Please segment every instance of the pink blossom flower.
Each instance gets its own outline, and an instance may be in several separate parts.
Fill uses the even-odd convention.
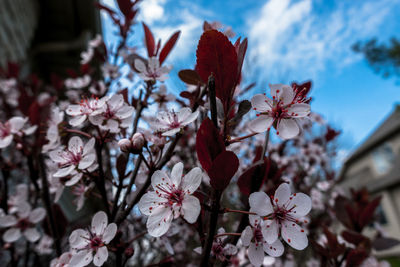
[[[0,122],[0,149],[6,147],[10,145],[15,135],[20,136],[33,134],[37,127],[38,126],[33,126],[23,129],[25,125],[26,126],[27,126],[28,118],[18,117],[13,117],[6,122],[4,124]]]
[[[74,252],[70,261],[69,265],[76,267],[81,267],[89,264],[93,261],[94,266],[102,266],[108,257],[108,251],[107,246],[115,236],[117,231],[117,225],[114,223],[108,224],[108,219],[106,214],[102,211],[96,213],[92,219],[91,227],[89,230],[79,229],[73,231],[68,239],[71,247]]]
[[[76,89],[81,89],[88,86],[89,85],[91,81],[91,77],[88,75],[83,75],[85,76],[74,78],[69,78],[64,81],[64,83],[67,88]]]
[[[67,187],[72,185],[79,181],[83,174],[83,171],[92,171],[98,166],[95,162],[96,158],[95,149],[94,151],[95,139],[93,138],[91,139],[84,145],[80,137],[74,136],[69,140],[67,149],[61,149],[50,152],[50,157],[54,162],[58,163],[59,169],[56,173],[53,174],[53,177],[61,177],[71,176],[73,177],[66,183]]]
[[[47,152],[51,150],[56,149],[60,144],[59,127],[58,129],[59,124],[63,121],[64,116],[64,112],[60,111],[59,107],[53,107],[50,114],[50,118],[48,122],[48,128],[46,132],[46,138],[49,142],[42,147],[42,151],[46,153]]]
[[[134,108],[125,103],[122,94],[116,94],[106,101],[105,105],[102,106],[101,111],[95,115],[89,116],[89,121],[93,124],[97,126],[101,129],[105,131],[109,130],[112,133],[116,133],[120,132],[121,128],[127,128],[132,125]]]
[[[250,216],[249,219],[251,226],[247,226],[243,232],[242,231],[241,240],[243,245],[248,248],[248,256],[250,261],[252,265],[257,266],[261,266],[263,263],[265,254],[264,252],[273,257],[278,257],[282,255],[284,250],[283,245],[278,238],[273,242],[268,243],[264,236],[262,232],[262,220],[257,216]]]
[[[272,200],[263,192],[256,192],[251,194],[249,198],[250,211],[255,213],[263,219],[262,223],[260,225],[262,229],[262,233],[265,239],[268,243],[272,243],[278,240],[279,232],[280,232],[283,239],[292,247],[298,250],[302,250],[308,246],[308,240],[304,229],[301,228],[298,224],[302,218],[310,212],[312,203],[310,197],[302,193],[297,193],[291,194],[290,186],[286,183],[283,183],[278,187]]]
[[[299,135],[300,129],[297,120],[307,116],[310,112],[310,105],[296,100],[293,88],[287,85],[278,84],[270,85],[272,99],[269,98],[262,94],[255,95],[251,100],[253,109],[261,114],[257,114],[258,118],[250,122],[249,127],[255,132],[263,132],[268,130],[273,125],[277,130],[277,134],[284,139],[289,139]]]
[[[224,240],[225,240],[227,236],[220,236],[222,237],[217,237],[213,243],[211,253],[211,255],[214,255],[218,260],[223,261],[227,260],[230,256],[235,255],[238,251],[237,247],[235,245],[231,244],[224,244]],[[203,248],[199,247],[194,249],[196,253],[200,254],[202,253],[202,249]],[[218,229],[218,234],[222,234],[226,232],[223,228],[219,228],[221,229]]]
[[[144,214],[149,216],[147,222],[147,227],[149,234],[155,237],[161,236],[167,232],[173,219],[182,215],[185,220],[190,223],[194,223],[199,215],[201,209],[199,200],[192,195],[200,185],[202,178],[202,172],[197,166],[182,178],[183,168],[183,163],[177,163],[172,169],[170,178],[164,171],[157,170],[152,176],[151,181],[152,186],[155,191],[147,192],[140,200],[138,204],[139,210]]]
[[[138,75],[145,81],[164,81],[168,78],[167,74],[171,71],[171,67],[164,66],[160,66],[159,59],[156,57],[150,57],[146,65],[141,59],[135,59],[134,64],[135,68],[139,71]]]
[[[100,99],[96,98],[84,99],[82,99],[80,104],[78,106],[77,104],[69,105],[66,111],[67,114],[74,117],[69,121],[69,125],[75,126],[79,126],[90,116],[94,116],[101,113],[103,111],[102,108],[105,104],[105,103],[108,99],[108,97],[107,96]]]
[[[184,107],[177,113],[173,111],[169,112],[165,111],[158,112],[157,118],[155,122],[157,126],[157,128],[161,131],[163,136],[172,136],[179,132],[182,128],[196,120],[199,114],[198,110],[192,113],[190,108]]]
[[[173,94],[169,94],[168,95],[166,86],[163,84],[161,84],[158,90],[159,91],[154,92],[151,94],[151,98],[156,102],[158,103],[160,108],[165,107],[168,102],[175,101],[176,98],[175,97]]]
[[[30,204],[26,202],[18,204],[16,215],[4,215],[0,217],[0,227],[10,227],[3,235],[3,241],[11,243],[17,241],[23,235],[28,241],[32,242],[36,242],[40,237],[40,233],[36,230],[35,225],[39,222],[44,219],[46,213],[45,209],[40,207],[32,210]]]
[[[72,254],[69,252],[64,252],[60,257],[53,259],[50,263],[50,267],[73,267],[69,265],[70,259],[71,261]]]

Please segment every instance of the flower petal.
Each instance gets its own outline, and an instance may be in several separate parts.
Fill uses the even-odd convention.
[[[295,95],[293,89],[293,88],[288,85],[282,85],[281,90],[281,92],[279,98],[283,103],[284,106],[288,105],[292,103]]]
[[[86,249],[81,251],[80,251],[76,254],[72,255],[72,257],[68,265],[69,266],[80,267],[87,266],[92,260],[93,259],[92,250],[88,249]]]
[[[274,199],[273,201],[280,207],[281,207],[288,202],[291,195],[291,191],[290,186],[286,183],[282,183],[277,189],[275,192]]]
[[[21,237],[21,233],[20,229],[16,228],[9,228],[3,235],[3,239],[6,243],[7,242],[11,243],[16,241]]]
[[[165,185],[171,185],[172,183],[172,182],[167,174],[163,171],[158,170],[156,171],[155,171],[151,178],[151,183],[153,188],[157,191],[158,187],[165,187]]]
[[[83,151],[83,155],[87,155],[89,153],[93,153],[94,151],[95,142],[95,138],[91,138],[84,146]]]
[[[270,214],[273,212],[273,208],[271,204],[270,198],[268,197],[266,193],[262,192],[253,192],[249,197],[250,212],[255,212],[260,216],[265,216]]]
[[[0,227],[9,227],[15,225],[17,222],[17,220],[15,216],[11,215],[6,215],[1,217],[0,218]]]
[[[192,113],[183,120],[182,119],[181,124],[186,126],[187,125],[191,123],[196,120],[199,114],[199,112],[197,109],[196,111]]]
[[[279,239],[274,242],[275,243],[270,244],[266,243],[263,244],[264,248],[264,251],[269,255],[273,257],[279,257],[283,254],[284,250],[284,247],[281,241]]]
[[[278,124],[277,127],[277,134],[283,139],[290,139],[297,136],[299,134],[300,130],[299,126],[298,125],[295,120],[296,119],[281,119]]]
[[[251,241],[253,237],[253,232],[251,227],[249,226],[247,226],[244,230],[241,235],[241,241],[244,247],[245,246],[249,246]]]
[[[263,262],[264,258],[264,253],[263,246],[261,245],[256,246],[256,244],[252,242],[249,247],[248,252],[248,256],[251,264],[256,267],[261,266]]]
[[[107,244],[115,237],[117,230],[117,225],[114,223],[112,223],[108,225],[104,231],[104,233],[102,237],[103,242],[106,244]]]
[[[13,135],[9,135],[3,138],[0,138],[0,149],[3,148],[4,148],[10,145],[13,139]]]
[[[304,117],[310,114],[310,105],[305,103],[297,103],[292,105],[286,110],[288,110],[287,112],[291,117],[296,118]]]
[[[83,144],[82,139],[77,136],[73,136],[73,137],[69,139],[68,146],[68,150],[76,154],[80,153],[83,148]]]
[[[251,102],[252,107],[258,112],[264,112],[271,111],[272,104],[272,100],[270,99],[266,96],[262,94],[257,94],[252,97]]]
[[[92,219],[91,228],[92,228],[92,232],[98,235],[103,235],[108,223],[108,219],[106,213],[102,211],[100,211],[96,213]]]
[[[35,224],[39,222],[45,218],[46,214],[46,210],[44,208],[40,207],[35,209],[29,214],[29,221]]]
[[[248,125],[249,128],[254,132],[260,133],[263,132],[267,131],[271,127],[274,120],[271,116],[265,115],[260,115],[255,119],[251,121]]]
[[[197,189],[200,185],[202,180],[202,172],[200,168],[198,167],[194,167],[190,172],[186,174],[182,180],[181,185],[182,190],[187,194],[193,194]]]
[[[301,250],[305,249],[308,245],[308,241],[307,236],[303,229],[298,225],[296,223],[285,220],[284,222],[283,220],[281,231],[282,237],[287,243],[288,244],[295,249],[300,250]]]
[[[158,211],[160,212],[152,214],[149,218],[148,218],[146,226],[147,226],[148,232],[151,236],[155,237],[159,237],[165,234],[168,230],[171,224],[172,219],[173,219],[172,211],[169,207],[165,207],[162,209]]]
[[[57,172],[53,174],[53,177],[64,177],[70,174],[71,174],[72,171],[74,171],[75,167],[74,165],[70,165],[63,168],[60,168]]]
[[[278,239],[279,231],[279,227],[276,221],[277,220],[265,220],[262,226],[262,232],[264,239],[268,242],[266,243],[271,244],[274,242]]]
[[[81,229],[77,229],[73,231],[69,237],[69,243],[72,249],[73,248],[80,249],[85,247],[88,243],[88,241],[87,241],[90,237],[88,231]]]
[[[312,207],[312,202],[311,198],[307,195],[303,193],[297,193],[292,195],[292,199],[290,203],[289,205],[288,203],[287,209],[290,210],[291,215],[294,216],[298,217],[302,217],[308,214],[310,211]],[[295,205],[294,209],[291,208]]]
[[[40,233],[34,228],[30,228],[26,229],[23,233],[23,234],[27,240],[31,242],[35,242],[39,240],[40,238]]]
[[[108,251],[107,247],[103,246],[98,249],[96,254],[94,255],[93,260],[93,264],[96,266],[102,266],[104,264],[108,257]]]
[[[96,158],[96,155],[94,154],[88,154],[84,156],[83,156],[79,163],[78,168],[82,170],[87,168],[92,165]]]
[[[10,130],[12,133],[16,133],[22,129],[26,122],[27,122],[28,118],[17,117],[13,117],[8,121],[10,125]]]
[[[181,182],[183,171],[183,163],[181,162],[177,162],[173,167],[171,173],[171,181],[175,187],[176,188],[178,188]]]
[[[163,133],[162,132],[162,136],[172,136],[179,132],[180,132],[181,128],[175,128],[170,130],[169,130]]]
[[[190,223],[195,223],[200,213],[200,211],[201,209],[199,200],[195,197],[190,195],[186,196],[185,195],[184,201],[183,199],[182,206],[183,216],[186,221]]]
[[[158,204],[158,203],[163,202],[166,200],[162,198],[161,198],[153,191],[149,192],[143,195],[138,204],[138,207],[141,213],[149,216],[153,214],[156,209],[160,207]]]

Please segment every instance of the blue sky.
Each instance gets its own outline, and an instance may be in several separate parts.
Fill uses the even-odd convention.
[[[249,48],[244,68],[247,83],[257,80],[256,93],[266,91],[268,83],[287,83],[311,79],[314,83],[312,94],[313,98],[312,109],[321,114],[329,122],[343,130],[342,143],[344,155],[368,136],[371,132],[393,109],[396,102],[400,101],[400,85],[395,83],[395,78],[384,79],[371,70],[361,55],[353,53],[350,46],[357,41],[375,37],[384,42],[392,36],[400,37],[399,32],[395,30],[400,28],[400,0],[344,0],[340,1],[326,0],[262,0],[244,1],[202,0],[193,1],[183,0],[143,0],[141,12],[138,19],[147,23],[157,37],[165,41],[168,36],[179,29],[183,32],[176,48],[167,59],[167,64],[172,64],[174,68],[167,85],[169,89],[177,93],[185,89],[184,85],[176,77],[177,70],[194,67],[196,46],[202,32],[201,28],[203,21],[218,21],[227,26],[231,26],[236,34],[249,39]],[[103,16],[105,39],[110,42],[115,41],[112,35],[112,28],[110,20]],[[143,31],[138,27],[130,44],[143,49]],[[114,6],[113,0],[103,0],[106,5]]]

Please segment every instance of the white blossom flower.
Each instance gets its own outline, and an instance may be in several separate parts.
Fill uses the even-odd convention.
[[[88,86],[89,85],[91,81],[91,77],[87,74],[82,77],[73,78],[69,78],[64,81],[64,83],[67,88],[76,89],[81,89]]]
[[[134,108],[124,102],[124,97],[120,94],[116,94],[106,101],[105,105],[102,106],[101,111],[95,115],[90,116],[89,120],[92,124],[96,125],[101,129],[105,131],[109,130],[112,133],[116,133],[120,132],[121,128],[127,128],[132,125]]]
[[[28,194],[29,190],[28,185],[24,184],[18,184],[16,187],[16,191],[8,196],[7,205],[8,203],[8,212],[9,214],[13,214],[17,212],[18,210],[19,204],[24,203],[28,201]]]
[[[268,243],[272,243],[278,240],[279,232],[280,232],[283,239],[294,249],[301,250],[305,249],[308,245],[308,240],[304,229],[301,228],[298,224],[304,216],[305,216],[310,212],[312,204],[310,197],[302,193],[297,193],[291,194],[290,186],[285,182],[278,187],[272,200],[263,192],[256,192],[251,194],[249,198],[250,211],[255,213],[263,219],[263,221],[260,225],[262,228],[262,233],[265,239]],[[308,223],[305,219],[304,223]]]
[[[40,237],[40,233],[36,230],[35,225],[39,222],[44,219],[46,213],[45,209],[40,207],[32,210],[30,204],[26,202],[23,202],[18,204],[16,215],[4,215],[0,217],[0,227],[10,227],[3,235],[3,241],[11,243],[16,241],[23,235],[29,242],[36,242]]]
[[[60,257],[53,259],[50,263],[50,267],[72,267],[69,263],[71,259],[72,255],[70,252],[64,252]]]
[[[214,240],[211,251],[211,255],[214,255],[218,260],[223,261],[227,260],[229,256],[235,255],[238,251],[237,247],[235,245],[231,244],[224,244],[224,240],[225,240],[227,236],[222,236],[215,238],[215,242]],[[198,247],[193,250],[197,253],[200,254],[202,253],[202,247]],[[226,232],[223,228],[219,228],[221,229],[218,229],[218,234],[222,234]]]
[[[264,252],[273,257],[278,257],[282,255],[284,250],[283,245],[279,239],[276,239],[274,242],[268,243],[264,236],[262,232],[262,227],[263,223],[258,216],[249,216],[250,226],[247,226],[243,232],[242,231],[241,239],[243,246],[248,247],[248,256],[250,261],[252,265],[257,266],[261,266],[263,263],[265,255]]]
[[[158,103],[158,104],[160,108],[165,107],[165,106],[168,102],[175,101],[176,98],[175,97],[173,94],[169,94],[168,95],[166,86],[163,84],[161,84],[158,90],[159,91],[154,92],[150,95],[153,100]]]
[[[49,121],[48,122],[48,128],[46,132],[46,138],[49,142],[42,147],[42,151],[46,153],[47,152],[56,149],[60,144],[60,139],[58,126],[63,120],[64,116],[64,112],[60,111],[59,107],[56,106],[52,108]]]
[[[108,219],[106,214],[102,211],[96,213],[92,219],[91,227],[89,230],[79,229],[73,231],[69,238],[69,243],[74,253],[68,265],[76,267],[82,267],[91,263],[93,261],[94,266],[102,266],[108,258],[108,251],[107,246],[115,236],[117,231],[117,225],[114,223],[108,224]]]
[[[120,72],[119,71],[119,67],[120,66],[111,64],[108,62],[106,62],[101,68],[103,75],[103,77],[107,78],[116,79],[121,76]]]
[[[94,151],[95,140],[96,139],[92,138],[84,145],[80,137],[74,136],[69,140],[67,149],[61,149],[50,152],[50,157],[54,162],[58,163],[59,169],[56,173],[53,174],[53,177],[60,177],[73,176],[70,180],[66,182],[66,186],[70,186],[74,184],[79,181],[83,174],[84,170],[88,171],[92,171],[97,168],[95,149]]]
[[[256,119],[250,122],[249,127],[255,132],[263,132],[268,130],[273,125],[277,130],[277,134],[284,139],[289,139],[299,135],[300,129],[297,120],[304,117],[308,116],[310,112],[310,105],[305,103],[299,102],[295,99],[295,93],[290,85],[276,84],[270,86],[272,99],[262,94],[255,95],[251,100],[251,102],[253,109],[260,113]]]
[[[53,245],[54,241],[53,238],[45,234],[44,234],[37,245],[34,248],[36,252],[40,255],[47,255],[52,253],[53,249]]]
[[[147,222],[147,227],[149,234],[155,237],[161,236],[167,232],[173,219],[182,215],[185,220],[190,223],[194,223],[199,215],[201,209],[199,200],[192,195],[197,189],[201,183],[202,175],[201,169],[197,167],[193,169],[182,178],[183,168],[183,163],[177,163],[172,169],[170,178],[164,171],[157,170],[152,176],[151,181],[152,186],[155,191],[147,192],[140,200],[138,204],[139,210],[144,214],[149,216]]]
[[[166,80],[168,78],[167,74],[171,71],[171,67],[164,66],[160,66],[159,59],[156,57],[152,57],[148,59],[147,66],[143,61],[139,59],[135,59],[134,64],[135,68],[139,71],[138,75],[145,81],[155,81],[157,80],[162,82]]]
[[[67,106],[66,113],[69,115],[74,117],[68,123],[73,126],[78,126],[85,122],[86,119],[90,116],[94,116],[101,113],[103,111],[103,107],[108,99],[107,95],[99,100],[98,98],[82,99],[80,104],[75,104]]]
[[[157,114],[157,118],[154,122],[159,131],[161,131],[163,136],[172,136],[180,131],[182,128],[196,120],[199,114],[199,111],[192,112],[190,108],[186,107],[177,112],[172,111],[170,112],[166,111],[162,111]]]
[[[0,149],[6,147],[10,145],[15,135],[20,136],[27,135],[31,135],[36,130],[37,126],[30,126],[27,124],[28,120],[28,118],[18,117],[13,117],[4,123],[0,122]],[[24,127],[28,125],[28,128]]]
[[[18,106],[18,98],[20,94],[18,89],[17,86],[17,81],[14,77],[9,79],[0,79],[0,92],[4,94],[6,103],[11,106],[14,107]]]

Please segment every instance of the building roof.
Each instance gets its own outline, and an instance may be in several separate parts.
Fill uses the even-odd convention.
[[[394,107],[394,111],[390,114],[388,118],[381,123],[372,133],[351,155],[344,164],[349,165],[360,157],[369,152],[397,133],[400,133],[400,105],[398,104]]]

